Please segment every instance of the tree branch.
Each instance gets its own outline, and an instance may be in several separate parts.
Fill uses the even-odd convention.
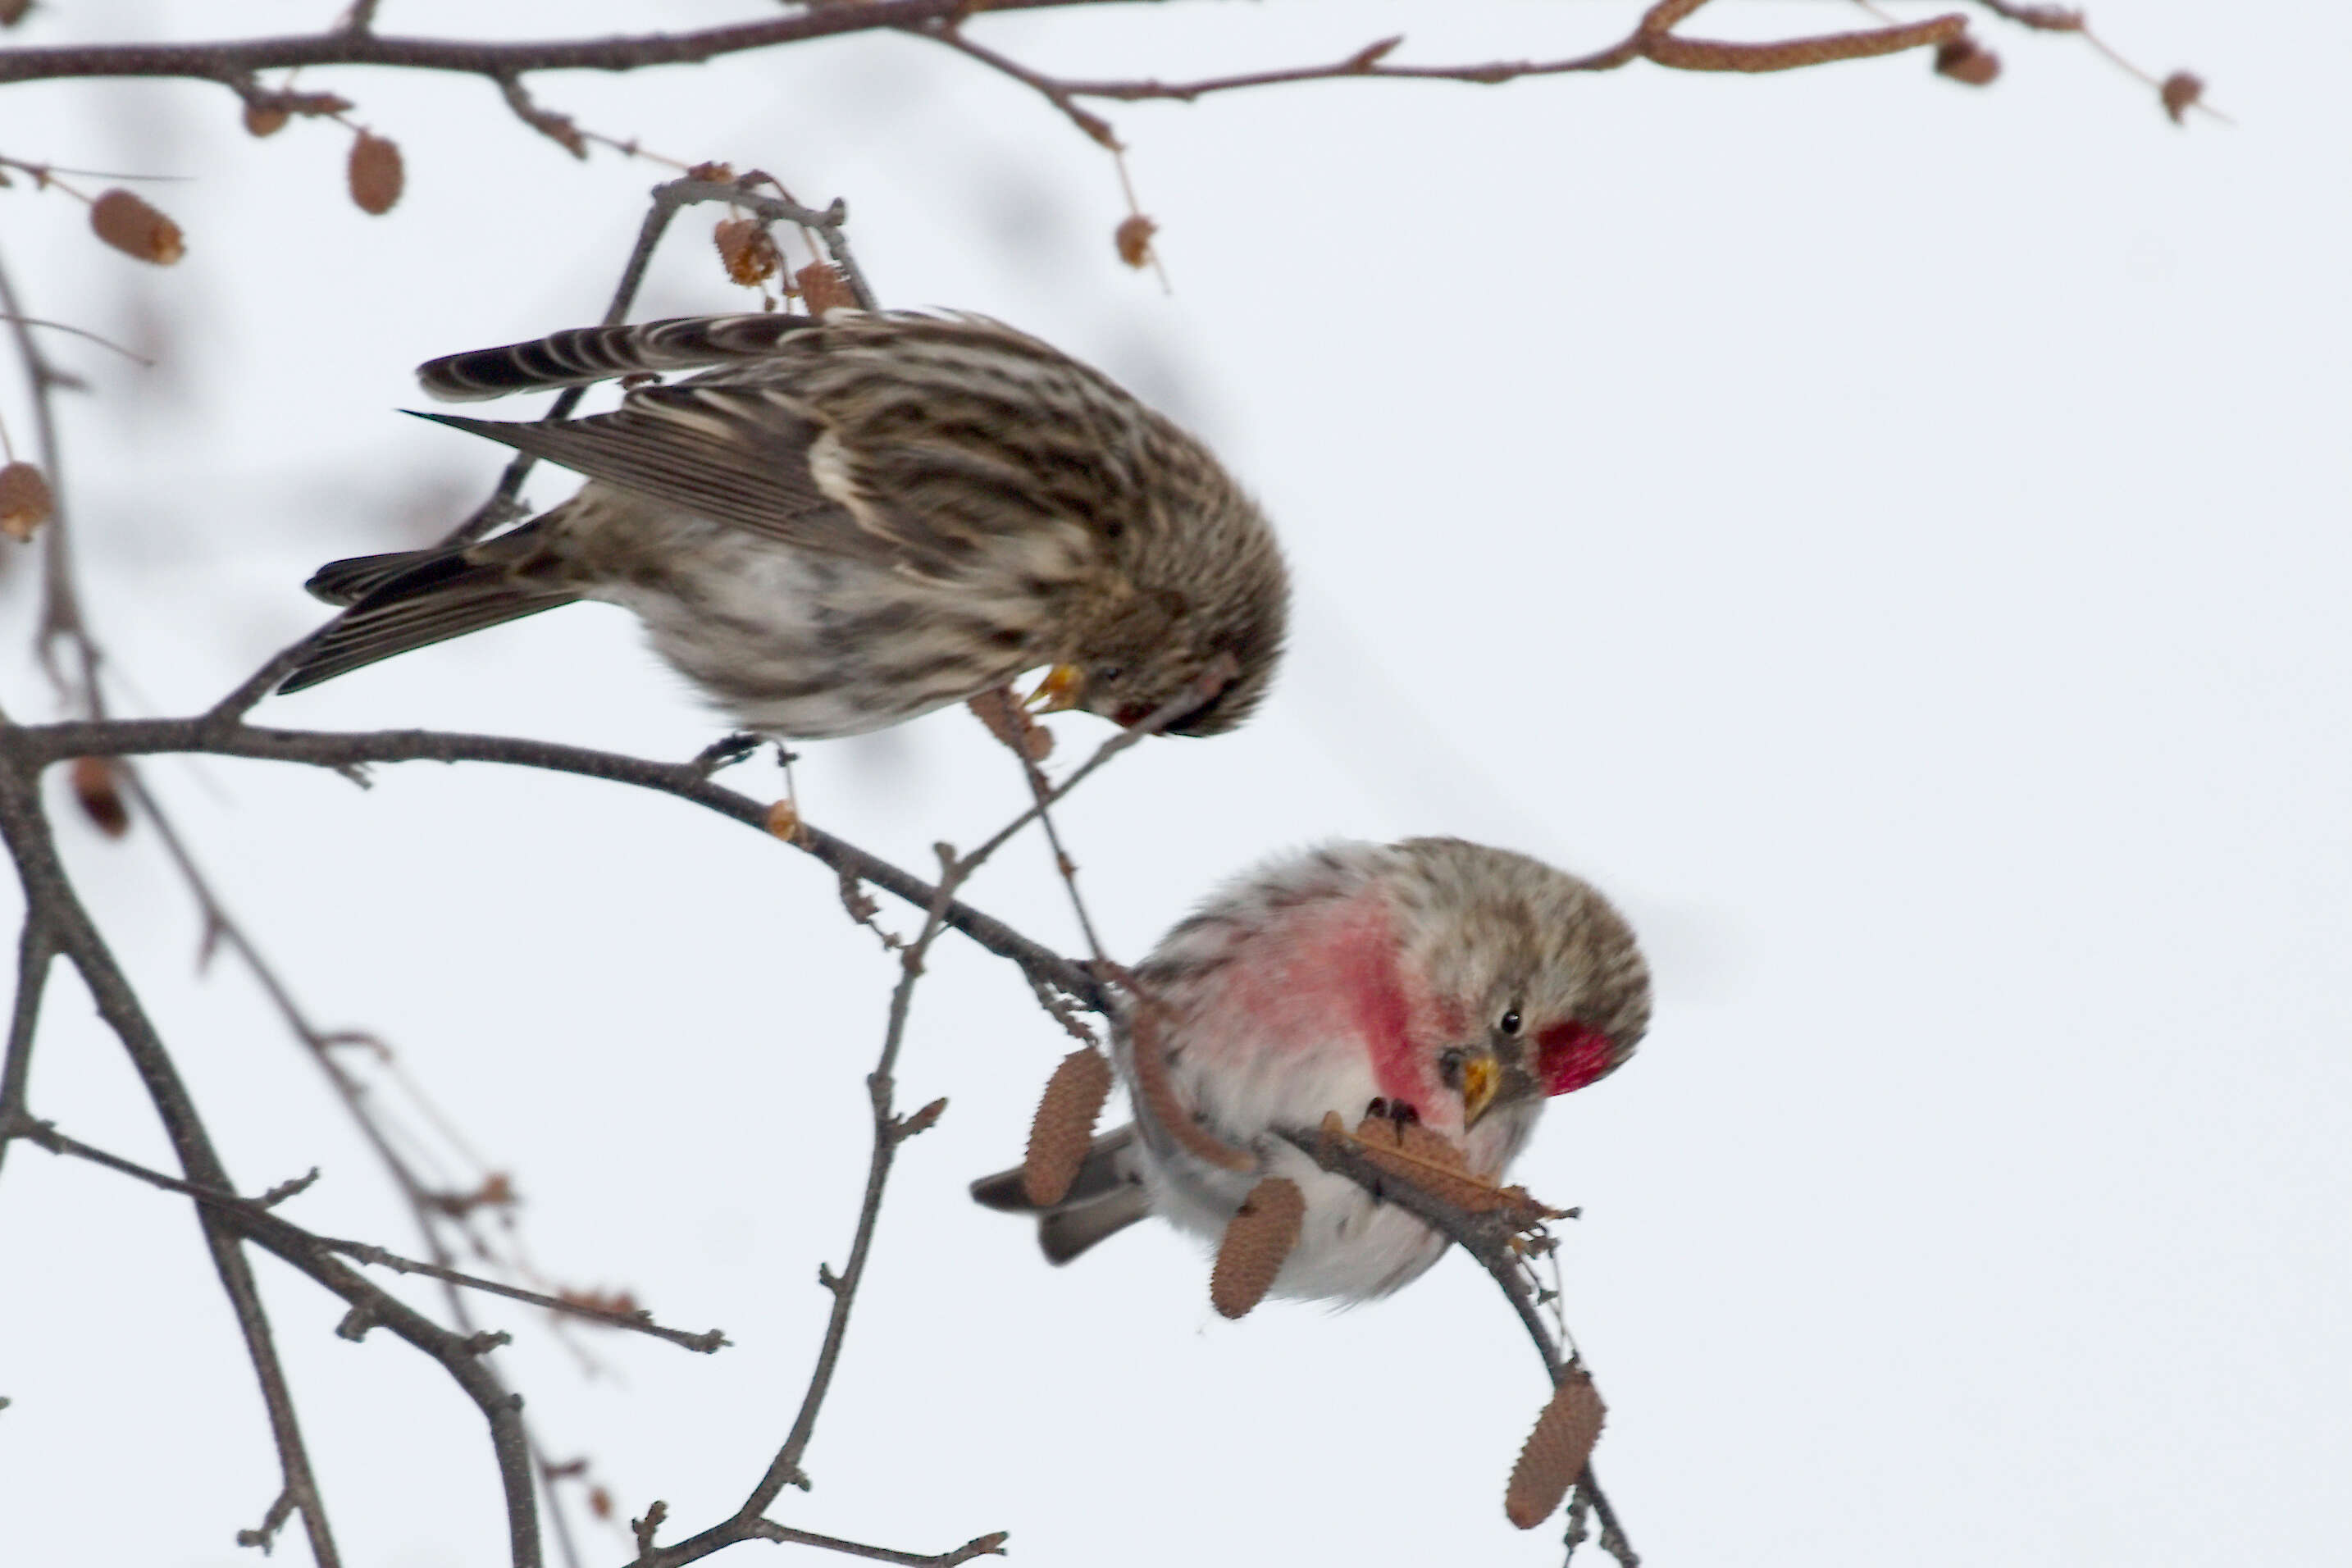
[[[768,805],[704,778],[692,764],[664,763],[547,742],[417,730],[345,733],[274,730],[199,717],[173,720],[80,721],[0,730],[0,754],[34,770],[75,756],[196,752],[305,763],[347,772],[369,763],[425,761],[500,763],[605,780],[678,796],[766,833]],[[983,947],[1098,1013],[1109,1006],[1107,991],[1088,971],[975,909],[950,899],[944,921]],[[927,909],[939,890],[929,883],[836,837],[804,825],[790,843],[832,868],[883,889],[913,906]]]
[[[971,0],[866,0],[862,4],[809,5],[788,16],[681,32],[614,36],[589,39],[502,42],[396,37],[348,28],[310,35],[184,44],[70,45],[0,49],[0,84],[67,78],[181,78],[233,84],[262,70],[299,67],[371,66],[478,75],[493,79],[542,70],[587,69],[623,72],[656,67],[699,64],[715,58],[819,38],[921,25],[971,10]],[[991,10],[1026,10],[1105,3],[1100,0],[990,0]]]
[[[730,1343],[719,1329],[698,1334],[660,1325],[647,1310],[625,1311],[528,1290],[446,1267],[405,1258],[374,1244],[326,1236],[292,1224],[271,1212],[275,1201],[291,1194],[275,1190],[258,1200],[174,1178],[66,1135],[48,1123],[20,1115],[0,1118],[0,1144],[21,1137],[54,1153],[101,1165],[160,1189],[177,1193],[227,1216],[257,1243],[290,1261],[290,1250],[310,1249],[349,1257],[362,1263],[424,1276],[615,1328],[644,1333],[704,1354],[713,1353]],[[308,1187],[309,1178],[289,1187]],[[372,1308],[373,1301],[353,1303]]]
[[[28,910],[20,936],[16,984],[5,1058],[0,1058],[0,1127],[25,1113],[32,1052],[51,963],[57,951],[46,921]],[[0,1162],[5,1162],[6,1140],[0,1137]]]
[[[164,1045],[68,879],[37,799],[37,773],[11,765],[0,765],[0,827],[26,892],[27,925],[37,925],[80,974],[102,1017],[121,1040],[158,1112],[184,1173],[200,1185],[233,1188]],[[335,1568],[340,1561],[264,1307],[234,1230],[215,1215],[199,1208],[205,1241],[246,1340],[278,1453],[286,1493],[300,1513],[315,1561],[323,1568]],[[12,729],[0,731],[0,740],[22,733]],[[18,1019],[29,1027],[20,999]]]
[[[883,1043],[874,1070],[866,1079],[872,1114],[872,1148],[866,1186],[846,1262],[839,1275],[820,1264],[819,1281],[835,1298],[807,1388],[788,1435],[758,1484],[733,1516],[674,1546],[656,1550],[646,1531],[633,1568],[676,1568],[743,1540],[797,1540],[893,1563],[960,1562],[1002,1546],[1003,1534],[982,1538],[943,1559],[923,1558],[802,1535],[765,1519],[764,1512],[787,1486],[810,1486],[801,1466],[840,1359],[855,1300],[869,1258],[887,1180],[899,1145],[934,1122],[946,1103],[939,1100],[908,1118],[894,1112],[895,1066],[903,1045],[914,987],[921,976],[929,950],[945,928],[954,889],[978,865],[978,858],[958,859],[949,845],[937,846],[941,879],[931,895],[919,935],[900,954],[900,975],[892,994]]]

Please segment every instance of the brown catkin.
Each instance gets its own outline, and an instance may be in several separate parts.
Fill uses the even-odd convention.
[[[1987,87],[1997,79],[2001,68],[1998,55],[1979,46],[1966,34],[1939,45],[1934,57],[1934,70],[1968,86]]]
[[[117,784],[113,764],[104,757],[85,756],[74,760],[69,772],[71,788],[85,815],[107,837],[121,838],[126,835],[131,825],[128,810]]]
[[[102,193],[92,204],[90,217],[93,230],[103,242],[132,257],[162,267],[176,263],[184,254],[184,236],[174,221],[127,189],[114,188]]]
[[[2201,79],[2188,71],[2176,71],[2165,79],[2159,89],[2160,100],[2166,112],[2177,124],[2184,121],[2187,110],[2200,100],[2204,86]]]
[[[54,498],[44,473],[31,462],[16,461],[0,468],[0,531],[19,542],[29,541],[41,523],[54,513]]]
[[[1052,732],[1035,720],[1008,688],[997,688],[967,700],[967,707],[1002,744],[1030,762],[1041,762],[1050,755],[1054,742]]]
[[[1244,1316],[1263,1300],[1297,1242],[1304,1216],[1304,1195],[1296,1183],[1285,1177],[1269,1176],[1258,1182],[1225,1228],[1213,1268],[1210,1298],[1217,1312],[1232,1320]]]
[[[387,213],[400,199],[405,184],[402,154],[393,141],[362,131],[352,145],[346,168],[350,195],[356,205],[373,216]]]
[[[1552,1212],[1532,1199],[1523,1187],[1502,1187],[1467,1170],[1464,1150],[1443,1135],[1416,1122],[1400,1123],[1384,1116],[1366,1116],[1351,1136],[1370,1163],[1469,1214],[1503,1213],[1522,1229],[1552,1216]]]
[[[1118,256],[1129,268],[1141,268],[1151,260],[1151,242],[1158,226],[1154,220],[1137,212],[1123,219],[1115,230],[1114,240]]]
[[[829,262],[814,261],[794,274],[794,285],[813,316],[838,308],[856,309],[856,297],[841,270]]]
[[[1090,1149],[1096,1124],[1111,1087],[1112,1070],[1108,1061],[1097,1051],[1083,1047],[1064,1058],[1050,1078],[1033,1122],[1022,1171],[1024,1193],[1032,1204],[1047,1209],[1064,1200]]]
[[[720,220],[714,227],[713,241],[730,280],[745,287],[758,286],[777,274],[782,260],[764,224],[746,217]]]
[[[1551,1517],[1584,1468],[1605,1419],[1605,1407],[1589,1376],[1579,1367],[1568,1369],[1522,1448],[1507,1489],[1505,1502],[1507,1517],[1518,1529],[1531,1530]]]

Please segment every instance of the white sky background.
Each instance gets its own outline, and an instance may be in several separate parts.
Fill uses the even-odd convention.
[[[1205,435],[1267,502],[1301,584],[1295,651],[1269,708],[1233,739],[1147,744],[1063,814],[1112,950],[1135,958],[1220,875],[1314,837],[1454,832],[1528,849],[1596,878],[1627,906],[1657,963],[1658,1024],[1627,1071],[1553,1108],[1518,1176],[1586,1217],[1565,1228],[1569,1316],[1612,1407],[1596,1465],[1652,1563],[2321,1563],[2345,1550],[2352,909],[2345,165],[2352,16],[2335,5],[2105,0],[2094,19],[2150,68],[2196,68],[2240,123],[2180,130],[2082,44],[1979,24],[2009,68],[1987,93],[1934,79],[1918,55],[1755,80],[1626,71],[1501,88],[1345,83],[1115,111],[1175,293],[1115,263],[1110,163],[1032,95],[911,38],[859,39],[630,78],[538,78],[541,100],[604,132],[780,173],[805,197],[849,199],[855,244],[887,300],[995,312],[1103,365]],[[737,1505],[797,1404],[852,1222],[889,968],[815,865],[680,803],[548,774],[406,765],[363,795],[327,773],[212,761],[153,769],[224,890],[323,1020],[378,1030],[523,1194],[529,1245],[564,1280],[632,1288],[668,1322],[735,1338],[717,1358],[596,1333],[592,1379],[530,1312],[482,1309],[523,1342],[499,1357],[554,1453],[591,1455],[629,1513],[662,1497],[683,1534]],[[341,198],[342,133],[314,123],[250,142],[225,90],[186,83],[12,87],[0,95],[0,152],[196,176],[152,193],[188,230],[187,261],[158,272],[100,248],[64,196],[0,192],[6,259],[37,312],[157,345],[152,374],[58,339],[100,395],[69,406],[68,474],[96,619],[139,711],[199,708],[322,615],[298,585],[320,560],[421,538],[488,484],[501,453],[401,416],[419,360],[595,319],[661,170],[600,153],[583,167],[518,126],[479,81],[318,70],[407,155],[408,195],[381,220]],[[1505,1524],[1502,1480],[1546,1390],[1489,1281],[1457,1257],[1392,1301],[1343,1314],[1279,1303],[1231,1325],[1207,1307],[1204,1258],[1153,1228],[1057,1273],[963,1184],[1017,1157],[1036,1091],[1067,1044],[1005,967],[950,937],[918,1000],[900,1099],[951,1107],[903,1156],[838,1384],[783,1521],[920,1552],[1006,1528],[1019,1563],[1557,1562],[1559,1535]],[[233,1563],[278,1483],[245,1358],[184,1205],[19,1146],[0,1184],[0,1488],[10,1563]],[[110,845],[64,808],[65,848],[247,1189],[325,1167],[290,1215],[325,1232],[414,1246],[394,1198],[326,1090],[232,965],[193,978],[194,916],[148,833]],[[404,1568],[503,1562],[496,1476],[473,1408],[392,1335],[335,1339],[341,1306],[266,1257],[257,1261],[347,1560]],[[683,758],[717,731],[619,613],[572,609],[264,705],[263,723],[488,729]],[[1196,5],[980,20],[975,37],[1073,74],[1185,74],[1331,58],[1394,31],[1412,61],[1564,54],[1618,36],[1638,6]],[[813,819],[914,868],[1005,817],[1021,785],[965,715],[949,711],[872,742],[810,746],[800,783]],[[34,1079],[34,1108],[84,1139],[167,1163],[151,1110],[61,968]],[[319,4],[56,5],[23,41],[299,31],[330,19]],[[581,34],[756,15],[756,5],[485,8],[390,0],[387,32]],[[970,896],[1056,946],[1078,945],[1040,844],[1024,839]],[[707,213],[680,222],[644,313],[745,309],[709,256]],[[1850,6],[1717,4],[1688,30],[1757,38],[1868,24]],[[2,580],[9,712],[39,712],[23,565]],[[1066,760],[1104,730],[1058,720]]]

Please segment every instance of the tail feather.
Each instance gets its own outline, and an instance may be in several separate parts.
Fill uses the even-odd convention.
[[[998,1211],[1037,1216],[1040,1246],[1050,1262],[1059,1266],[1151,1213],[1149,1192],[1144,1184],[1132,1125],[1097,1138],[1066,1196],[1056,1205],[1043,1208],[1028,1200],[1020,1166],[973,1182],[971,1191],[976,1202]]]
[[[1148,1216],[1151,1211],[1148,1191],[1138,1184],[1080,1205],[1062,1206],[1039,1217],[1039,1242],[1047,1260],[1057,1267],[1067,1263],[1105,1238]]]
[[[446,356],[420,366],[416,374],[427,394],[444,401],[478,401],[520,392],[588,384],[627,374],[707,367],[771,355],[787,335],[817,325],[814,318],[778,313],[675,319],[632,325],[570,329],[533,341]]]
[[[439,554],[424,553],[397,565],[385,557],[369,557],[331,563],[312,578],[314,593],[323,577],[329,593],[362,584],[356,601],[314,637],[303,659],[278,688],[282,694],[297,691],[390,657],[572,602],[578,595],[517,583],[506,563],[471,562],[460,552]]]
[[[402,551],[331,561],[319,568],[304,584],[306,591],[325,603],[341,605],[352,605],[385,584],[434,556],[432,551]]]

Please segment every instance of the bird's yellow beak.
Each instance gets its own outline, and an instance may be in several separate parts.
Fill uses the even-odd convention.
[[[1028,705],[1038,713],[1051,713],[1067,710],[1076,707],[1084,679],[1083,672],[1076,665],[1059,664],[1051,668],[1027,700]]]
[[[1475,1126],[1485,1112],[1494,1102],[1502,1086],[1504,1074],[1501,1065],[1491,1053],[1482,1051],[1468,1058],[1462,1065],[1462,1090],[1465,1106],[1465,1131]]]

